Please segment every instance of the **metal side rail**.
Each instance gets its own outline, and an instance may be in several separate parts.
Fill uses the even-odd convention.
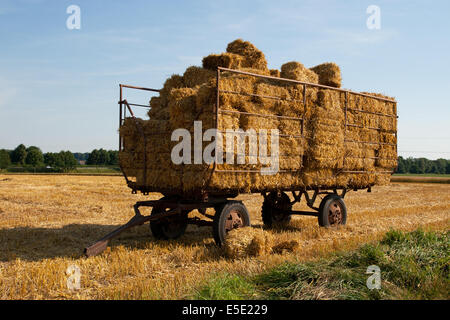
[[[177,206],[166,212],[149,216],[144,216],[140,213],[139,208],[141,206],[158,206],[162,204],[157,201],[139,201],[134,206],[135,215],[125,224],[114,230],[103,237],[90,246],[84,249],[84,254],[88,257],[100,254],[102,252],[106,249],[108,244],[111,239],[117,236],[123,232],[133,227],[141,225],[148,221],[156,220],[165,217],[181,213],[181,207]]]

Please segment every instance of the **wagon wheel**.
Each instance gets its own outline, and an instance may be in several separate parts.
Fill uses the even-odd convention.
[[[223,242],[228,232],[234,229],[244,227],[250,225],[250,219],[249,214],[244,204],[238,201],[229,201],[224,204],[217,207],[213,222],[213,235],[216,243],[220,246]]]
[[[335,225],[345,225],[347,217],[347,210],[344,201],[341,197],[336,194],[328,194],[322,201],[319,207],[319,212],[318,217],[319,225],[322,226],[327,227]]]
[[[188,224],[188,215],[189,211],[184,211],[180,214],[178,214],[156,220],[150,221],[150,229],[153,235],[157,239],[175,239],[179,237],[184,234]],[[154,207],[152,210],[151,215],[156,215],[171,210],[169,209],[165,209]],[[164,196],[161,200],[171,200],[176,201],[176,198]]]
[[[280,210],[286,211],[287,210],[292,211],[292,206],[289,197],[285,192],[279,194],[276,192],[271,192],[264,200],[262,207],[262,219],[265,226],[269,227],[286,225],[290,222],[291,216],[288,214],[277,211]]]

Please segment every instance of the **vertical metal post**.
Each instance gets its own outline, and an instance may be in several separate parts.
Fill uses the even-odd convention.
[[[347,116],[348,100],[348,91],[346,91],[345,94],[345,125],[344,138],[345,140],[347,128]]]
[[[393,118],[395,122],[395,139],[396,137],[395,144],[395,148],[397,159],[398,157],[398,139],[397,135],[398,123],[397,106],[397,102],[394,102],[394,112],[396,117]]]
[[[216,80],[216,108],[215,112],[216,116],[215,122],[216,121],[215,125],[217,130],[219,129],[218,125],[219,123],[218,119],[219,115],[220,94],[219,81],[220,83],[220,70],[218,67],[217,71]]]
[[[347,118],[348,100],[348,91],[345,91],[345,104],[344,108],[345,118],[344,137],[344,146],[345,146],[347,127]],[[346,153],[344,152],[343,160],[342,164],[342,168],[346,167],[345,166],[345,155]]]
[[[120,98],[119,102],[120,106],[119,115],[119,151],[123,150],[122,149],[122,138],[120,132],[120,128],[122,124],[122,114],[123,110],[122,99],[122,86],[123,85],[119,84],[120,90]]]
[[[220,98],[220,86],[219,88],[220,80],[220,70],[218,67],[217,71],[216,80],[216,96],[215,125],[217,131],[216,132],[217,134],[221,134],[219,130],[219,118]],[[216,145],[215,158],[215,159],[213,167],[213,173],[216,168],[217,158],[218,154],[217,151],[217,147]],[[223,146],[222,144],[221,149]],[[217,139],[216,142],[217,144]]]
[[[301,123],[301,135],[303,138],[304,134],[304,124],[306,112],[306,84],[304,84],[303,87],[303,105],[304,109],[302,118]]]

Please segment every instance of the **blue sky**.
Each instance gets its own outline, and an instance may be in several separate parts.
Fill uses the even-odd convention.
[[[85,152],[98,148],[117,149],[118,109],[118,84],[123,83],[160,88],[167,77],[174,73],[182,73],[189,65],[201,65],[202,56],[225,51],[227,43],[237,38],[251,41],[264,52],[271,68],[278,68],[287,61],[300,61],[308,67],[327,61],[334,61],[341,66],[344,87],[356,91],[380,92],[398,99],[399,127],[399,155],[407,156],[450,159],[450,72],[449,1],[270,1],[88,1],[0,0],[0,148],[13,148],[20,143],[39,146],[44,152],[66,150]],[[73,4],[81,8],[81,30],[70,30],[66,28],[67,7]],[[381,30],[369,30],[366,25],[368,5],[378,5],[381,10]],[[146,103],[150,96],[134,95],[129,100]]]

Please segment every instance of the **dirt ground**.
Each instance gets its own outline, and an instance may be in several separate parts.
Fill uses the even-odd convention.
[[[0,175],[0,299],[181,299],[192,293],[203,281],[222,272],[227,272],[249,275],[288,260],[302,261],[317,258],[339,250],[349,250],[369,241],[380,239],[385,232],[391,229],[410,231],[418,228],[438,230],[450,230],[450,185],[429,183],[393,183],[389,186],[373,187],[371,194],[364,191],[350,192],[345,197],[348,213],[347,226],[327,229],[319,228],[316,217],[294,217],[288,227],[282,230],[273,231],[276,241],[297,240],[301,246],[294,252],[233,260],[227,259],[213,241],[211,228],[190,226],[184,236],[174,241],[155,241],[146,224],[124,234],[112,242],[111,248],[101,255],[89,258],[82,257],[83,248],[116,227],[126,222],[133,214],[132,205],[137,201],[149,198],[131,194],[122,177],[69,176],[49,175]],[[262,223],[260,216],[262,195],[240,195],[250,213],[253,226],[260,227]],[[70,290],[67,286],[67,268],[75,264],[80,270],[80,290]],[[303,204],[296,204],[293,209],[307,209]],[[160,194],[151,194],[150,199],[158,199]]]

